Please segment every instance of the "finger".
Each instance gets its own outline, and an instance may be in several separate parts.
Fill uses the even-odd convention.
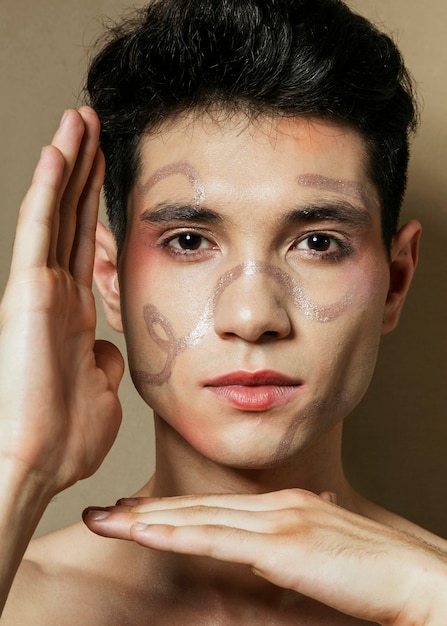
[[[63,178],[65,163],[64,157],[55,146],[47,146],[42,151],[41,156],[34,173],[32,183],[21,205],[14,244],[11,268],[12,273],[33,267],[47,266],[52,237],[53,217],[57,205],[59,190]]]
[[[91,509],[86,512],[85,519],[87,525],[95,532],[104,536],[111,536],[126,539],[131,539],[130,530],[135,523],[143,523],[147,525],[193,526],[209,526],[209,525],[230,527],[253,532],[270,534],[280,531],[288,517],[286,511],[276,511],[258,512],[212,507],[197,506],[185,508],[160,511],[142,512],[135,512],[135,509],[126,510],[121,507],[112,507],[98,511]]]
[[[91,288],[93,279],[93,273],[95,250],[95,238],[97,221],[101,190],[103,184],[105,164],[102,152],[98,148],[91,170],[90,174],[79,203],[77,214],[75,233],[71,251],[70,266],[70,272],[75,280]],[[67,253],[68,247],[72,244],[67,243]]]
[[[49,265],[55,266],[57,262],[57,253],[60,223],[60,206],[66,188],[75,166],[79,150],[81,145],[85,130],[85,125],[83,119],[76,110],[70,109],[63,114],[61,122],[52,139],[51,145],[57,148],[64,158],[64,170],[58,193],[56,208],[53,213],[52,235],[49,253]]]
[[[77,161],[79,149],[86,131],[85,123],[83,118],[79,111],[75,109],[67,109],[63,115],[60,123],[51,141],[51,145],[56,146],[63,156],[66,162],[66,166],[61,186],[60,193],[62,195],[67,186]]]
[[[126,530],[122,527],[104,522],[111,519],[111,513],[107,510],[95,510],[98,519],[94,524],[91,516],[92,510],[87,509],[83,515],[84,522],[97,534],[106,537],[132,540],[147,547],[159,550],[201,556],[206,556],[220,560],[250,565],[254,564],[254,554],[256,554],[253,537],[256,537],[257,550],[262,536],[246,530],[233,528],[229,526],[205,525],[189,525],[175,526],[165,523],[156,524],[139,522],[130,519]]]
[[[337,494],[333,492],[326,491],[319,494],[319,497],[326,502],[332,503],[333,504],[337,504]]]
[[[273,492],[258,494],[207,494],[154,498],[134,498],[118,500],[117,505],[140,507],[138,511],[164,510],[198,506],[218,507],[251,511],[275,510],[294,507],[298,508],[311,506],[318,503],[321,499],[314,493],[299,489],[288,489]]]
[[[132,540],[141,545],[156,550],[175,553],[208,557],[222,561],[250,566],[256,573],[262,573],[258,570],[256,562],[256,555],[263,551],[264,541],[262,536],[243,530],[228,527],[208,526],[185,526],[177,527],[166,525],[147,525],[139,523],[133,526],[130,531],[130,536]]]
[[[381,572],[379,593],[374,594],[374,579],[371,586],[370,576],[358,575],[358,571],[345,573],[346,563],[340,567],[333,559],[328,561],[327,551],[320,552],[316,550],[308,551],[286,543],[272,544],[270,537],[242,530],[225,527],[209,526],[187,526],[175,527],[167,525],[152,526],[143,524],[136,524],[131,529],[131,539],[140,545],[154,550],[194,556],[208,557],[219,561],[249,566],[253,573],[276,585],[296,592],[319,601],[328,606],[354,617],[386,623],[395,623],[395,619],[389,619],[389,612],[386,607],[387,597],[382,590],[395,588],[396,576]],[[377,596],[378,608],[371,607],[369,599],[373,594]],[[406,607],[406,597],[401,605]],[[365,566],[360,571],[364,574]]]
[[[59,224],[56,251],[58,261],[62,268],[68,269],[72,255],[72,248],[77,232],[78,214],[79,206],[83,207],[85,196],[90,197],[90,190],[87,184],[92,181],[92,169],[97,161],[97,156],[99,136],[99,121],[95,112],[86,106],[77,111],[69,112],[73,120],[73,125],[82,128],[82,133],[81,137],[73,135],[72,142],[67,141],[71,138],[62,132],[55,137],[55,142],[58,147],[60,142],[64,140],[64,148],[59,147],[66,157],[66,178],[61,190]]]

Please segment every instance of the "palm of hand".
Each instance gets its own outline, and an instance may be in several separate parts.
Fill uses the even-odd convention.
[[[102,156],[97,149],[98,120],[90,109],[71,111],[55,136],[52,146],[44,150],[31,187],[22,206],[16,238],[11,274],[0,309],[0,405],[4,409],[0,425],[0,454],[21,464],[26,471],[36,472],[48,481],[50,490],[55,493],[95,471],[108,451],[117,433],[122,418],[117,389],[123,370],[122,358],[117,349],[107,342],[95,342],[96,310],[91,289],[95,226],[104,166]]]

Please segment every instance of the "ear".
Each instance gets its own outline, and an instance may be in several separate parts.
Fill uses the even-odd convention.
[[[96,247],[94,267],[94,279],[101,298],[109,325],[115,330],[119,332],[123,332],[121,316],[119,284],[117,272],[117,253],[115,239],[109,230],[98,221],[96,233]]]
[[[410,285],[417,265],[420,238],[422,229],[419,223],[415,221],[411,221],[402,227],[393,238],[391,249],[390,276],[390,284],[384,311],[383,328],[383,334],[390,332],[396,327]]]

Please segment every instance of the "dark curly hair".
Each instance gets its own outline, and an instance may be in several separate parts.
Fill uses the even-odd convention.
[[[377,30],[368,20],[353,12],[340,0],[154,0],[144,9],[109,31],[102,48],[90,65],[86,88],[89,103],[97,112],[102,123],[101,144],[106,159],[105,196],[110,224],[120,250],[126,231],[127,201],[139,169],[139,147],[142,136],[158,129],[165,121],[183,113],[217,107],[227,111],[242,110],[248,115],[309,116],[346,123],[363,137],[369,159],[369,173],[381,197],[383,238],[388,251],[397,226],[406,184],[410,136],[416,127],[417,111],[412,82],[398,49],[389,36]]]

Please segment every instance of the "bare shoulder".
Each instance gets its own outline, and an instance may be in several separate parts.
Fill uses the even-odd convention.
[[[133,543],[104,539],[92,534],[80,523],[34,540],[28,548],[11,590],[1,621],[2,626],[11,626],[61,624],[65,626],[77,626],[81,623],[85,626],[106,624],[110,625],[126,623],[127,602],[135,590],[125,565],[129,562],[126,553],[134,549]],[[123,596],[127,599],[125,606],[122,600]]]
[[[438,536],[410,521],[358,495],[359,504],[363,515],[371,519],[390,527],[404,532],[438,549],[447,553],[447,540]]]

